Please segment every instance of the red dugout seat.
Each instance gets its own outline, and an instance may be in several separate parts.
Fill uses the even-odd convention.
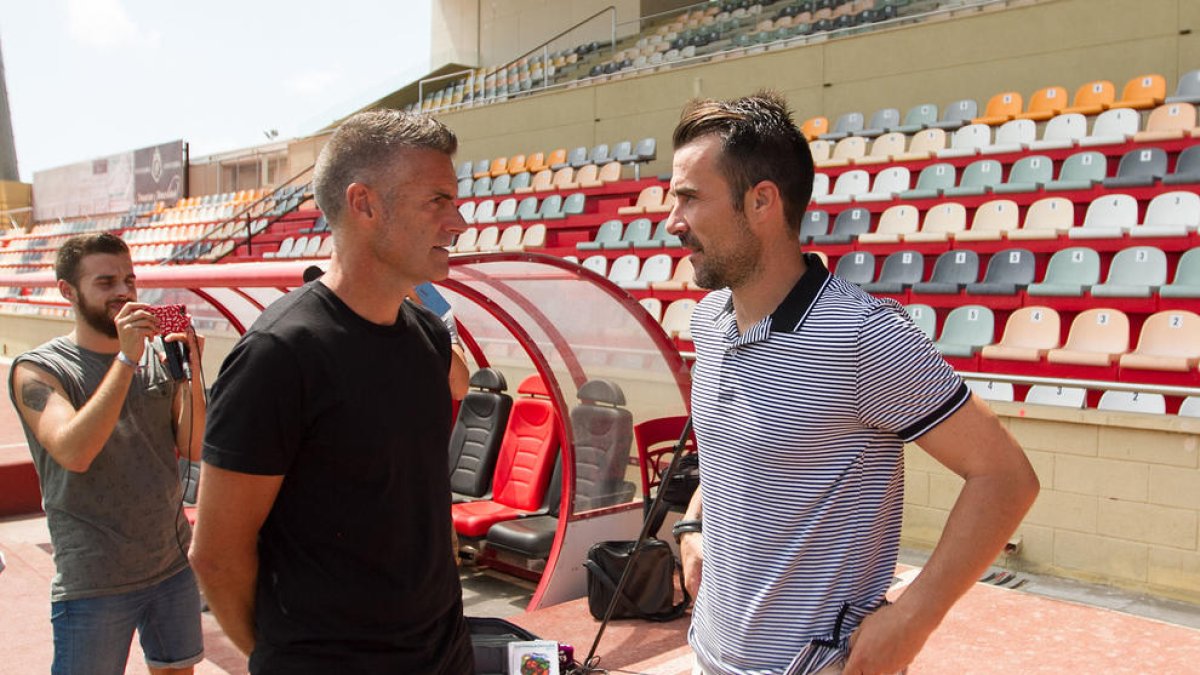
[[[492,485],[493,495],[491,500],[454,504],[451,509],[454,526],[459,535],[482,538],[493,524],[527,515],[541,508],[559,447],[559,431],[556,417],[544,381],[536,374],[526,378],[518,387],[519,397],[513,403],[497,460]]]

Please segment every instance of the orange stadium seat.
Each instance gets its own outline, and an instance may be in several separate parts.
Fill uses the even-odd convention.
[[[508,173],[508,157],[498,157],[493,159],[489,167],[489,174],[492,178]]]
[[[829,132],[829,122],[827,118],[822,116],[817,116],[807,120],[802,124],[801,131],[809,141],[815,140],[821,135]]]
[[[1076,91],[1072,105],[1064,109],[1062,113],[1078,113],[1086,115],[1094,115],[1110,108],[1115,101],[1115,88],[1112,82],[1105,80],[1098,80],[1081,85]]]
[[[1015,116],[1021,113],[1023,106],[1023,99],[1020,93],[1015,91],[997,93],[987,103],[984,114],[971,121],[977,124],[998,125],[1015,118]]]
[[[1046,121],[1059,114],[1069,103],[1068,93],[1064,87],[1058,86],[1049,86],[1037,91],[1031,96],[1028,108],[1026,112],[1016,115],[1016,119],[1026,119],[1036,121]]]
[[[525,154],[517,154],[508,159],[507,170],[509,174],[514,175],[527,171],[527,159]]]
[[[1150,109],[1163,103],[1166,96],[1166,82],[1164,76],[1157,74],[1147,74],[1130,79],[1124,86],[1121,98],[1113,103],[1111,107],[1117,108]]]
[[[542,152],[536,152],[528,155],[527,159],[526,168],[530,173],[535,174],[539,172],[550,168],[546,160],[545,154]]]

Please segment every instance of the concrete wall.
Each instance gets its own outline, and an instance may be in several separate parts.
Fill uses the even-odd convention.
[[[943,106],[956,98],[976,98],[982,107],[993,93],[1014,89],[1026,97],[1039,88],[1058,83],[1072,92],[1088,80],[1109,79],[1121,87],[1127,79],[1153,71],[1164,75],[1172,88],[1180,74],[1200,66],[1200,4],[1191,0],[1045,0],[986,11],[970,11],[950,19],[691,66],[532,96],[495,105],[443,114],[442,118],[459,134],[461,158],[477,158],[651,136],[656,137],[664,151],[650,169],[658,174],[669,170],[669,138],[683,103],[693,96],[735,97],[769,86],[788,96],[798,120],[859,110],[867,114],[881,107],[909,108],[929,101]]]
[[[1099,582],[1194,602],[1200,601],[1200,419],[1059,409],[1018,404],[992,403],[1000,418],[1025,450],[1043,486],[1038,499],[1017,532],[1022,542],[1017,553],[1002,560],[1013,568]],[[936,542],[963,481],[912,445],[906,450],[905,544],[917,547],[932,547]]]

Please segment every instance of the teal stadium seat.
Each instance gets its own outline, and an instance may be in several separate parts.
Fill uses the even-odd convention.
[[[624,234],[615,242],[606,242],[603,248],[610,249],[623,249],[638,248],[637,244],[641,242],[648,242],[651,235],[652,224],[649,218],[638,218],[629,223],[625,230]]]
[[[1035,192],[1053,179],[1053,161],[1043,155],[1028,155],[1017,161],[1011,169],[1008,181],[994,187],[993,192],[1000,194],[1007,194],[1029,192]]]
[[[954,187],[956,180],[956,175],[954,165],[947,163],[938,163],[927,166],[923,169],[918,177],[916,186],[911,190],[901,192],[899,198],[906,201],[921,199],[932,199],[941,196],[944,190]]]
[[[986,194],[995,186],[1002,182],[1002,166],[998,160],[978,160],[965,167],[959,186],[944,189],[943,197],[976,196]]]
[[[868,138],[874,138],[890,132],[900,126],[900,114],[898,109],[894,108],[884,108],[874,112],[871,117],[869,123],[856,134]]]
[[[1148,298],[1167,282],[1167,266],[1165,253],[1156,247],[1139,246],[1121,250],[1113,258],[1105,283],[1093,286],[1091,292],[1094,297],[1133,297]]]
[[[940,338],[933,344],[944,356],[964,358],[973,356],[983,347],[993,343],[994,333],[994,315],[989,308],[978,305],[967,305],[953,309],[947,317]]]
[[[1028,296],[1047,296],[1080,297],[1094,285],[1098,283],[1100,278],[1100,257],[1096,251],[1086,247],[1072,247],[1057,251],[1052,255],[1042,282],[1031,284],[1026,290]]]
[[[1181,255],[1176,270],[1174,280],[1169,284],[1162,286],[1159,290],[1160,296],[1164,298],[1187,298],[1191,299],[1200,298],[1200,248],[1194,248]]]
[[[928,339],[933,340],[935,336],[936,328],[936,314],[933,308],[928,305],[916,303],[905,306],[905,310],[916,326],[925,334]]]
[[[1064,161],[1059,173],[1059,179],[1045,184],[1046,191],[1079,190],[1090,189],[1105,178],[1107,169],[1106,157],[1102,153],[1095,151],[1086,151],[1071,155]]]
[[[868,210],[862,207],[855,207],[838,213],[831,234],[820,236],[815,236],[812,241],[816,245],[845,244],[851,243],[858,235],[871,231],[872,215]]]
[[[668,232],[667,227],[669,222],[667,218],[659,221],[655,227],[651,238],[647,241],[638,242],[634,243],[634,248],[658,248],[662,247],[671,248],[677,248],[682,247],[682,243],[678,236]]]
[[[903,123],[892,130],[910,135],[915,133],[937,122],[938,116],[938,108],[936,104],[930,103],[926,103],[912,107],[906,112]]]

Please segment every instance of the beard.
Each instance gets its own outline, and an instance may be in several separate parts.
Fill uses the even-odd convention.
[[[92,328],[110,338],[117,338],[118,334],[114,318],[109,316],[107,304],[91,305],[81,294],[77,294],[78,302],[76,309],[79,316]]]
[[[680,236],[681,241],[685,247],[702,254],[702,259],[698,260],[693,256],[694,277],[693,282],[699,287],[710,290],[738,287],[759,273],[762,248],[761,241],[750,232],[745,217],[739,215],[734,226],[739,233],[727,250],[720,251],[703,248],[689,230]]]

